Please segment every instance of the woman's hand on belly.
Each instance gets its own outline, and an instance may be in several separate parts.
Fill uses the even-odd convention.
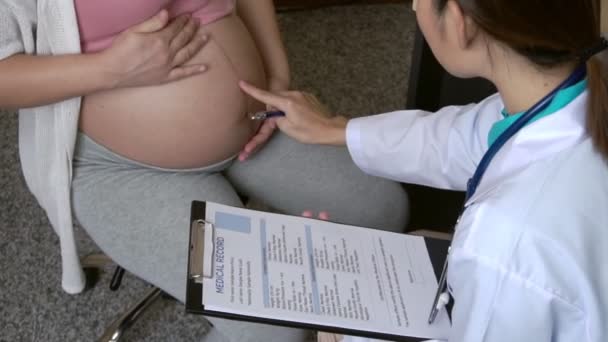
[[[156,85],[167,83],[202,73],[206,70],[205,64],[185,64],[200,51],[207,41],[207,36],[197,34],[199,27],[198,21],[184,15],[169,22],[167,10],[162,10],[155,16],[123,32],[114,39],[112,46],[101,53],[114,79],[114,88],[121,88]]]

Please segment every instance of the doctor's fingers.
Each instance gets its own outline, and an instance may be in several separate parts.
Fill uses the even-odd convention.
[[[286,91],[279,93],[283,96],[292,100],[296,104],[301,104],[311,108],[320,109],[320,114],[328,115],[330,113],[323,104],[319,100],[316,96],[308,92],[302,91]]]
[[[242,90],[249,95],[259,101],[285,112],[288,119],[293,119],[293,115],[310,114],[313,112],[322,111],[321,115],[326,116],[328,112],[312,94],[298,91],[294,91],[272,92],[260,89],[242,80],[239,84]]]
[[[265,104],[281,110],[285,111],[286,108],[289,101],[284,95],[271,92],[258,88],[244,81],[240,81],[239,85],[244,92],[253,98]]]
[[[303,92],[305,93],[302,93],[308,102],[315,108],[317,112],[323,116],[328,117],[332,116],[331,111],[322,103],[320,101],[315,95],[309,93]]]

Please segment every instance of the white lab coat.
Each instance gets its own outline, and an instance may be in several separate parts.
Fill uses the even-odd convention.
[[[588,95],[586,91],[562,110],[528,125],[507,143],[495,157],[457,226],[449,262],[448,284],[455,302],[449,342],[514,341],[556,342],[608,341],[608,209],[608,165],[594,149],[584,127]],[[488,147],[487,140],[489,129],[500,117],[503,101],[495,95],[474,106],[448,107],[434,114],[418,111],[402,111],[352,120],[347,127],[347,143],[352,156],[359,167],[371,174],[409,183],[423,184],[439,188],[462,190]]]

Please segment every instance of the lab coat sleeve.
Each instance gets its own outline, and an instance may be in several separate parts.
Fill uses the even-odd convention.
[[[583,328],[585,317],[582,311],[559,297],[557,289],[552,293],[520,275],[508,271],[483,258],[466,252],[461,249],[452,250],[450,262],[449,283],[454,301],[452,316],[452,327],[448,342],[503,342],[524,341],[547,342],[587,341],[587,335]]]
[[[465,190],[467,181],[472,175],[479,161],[487,149],[487,136],[491,127],[500,117],[503,102],[495,95],[475,105],[446,107],[435,113],[416,110],[400,111],[350,120],[347,126],[347,145],[354,162],[366,173],[407,183],[419,184],[439,188],[457,190]]]
[[[0,0],[0,60],[4,59],[13,55],[23,53],[34,54],[36,50],[37,0]]]

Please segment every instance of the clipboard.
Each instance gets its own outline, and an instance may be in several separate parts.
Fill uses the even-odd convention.
[[[208,221],[206,215],[206,203],[201,201],[193,201],[191,207],[189,248],[188,259],[187,286],[185,309],[189,313],[227,319],[295,328],[347,335],[351,335],[393,341],[415,342],[429,340],[425,338],[406,337],[398,335],[386,334],[369,331],[348,329],[332,326],[328,326],[250,316],[222,312],[206,309],[203,303],[203,278],[213,276],[204,271],[212,269],[213,265],[204,265],[204,256],[208,253],[214,254],[213,238],[214,240],[213,223]],[[438,280],[442,271],[442,267],[448,253],[449,241],[424,237],[424,239],[435,275]],[[429,311],[431,303],[429,303]]]

